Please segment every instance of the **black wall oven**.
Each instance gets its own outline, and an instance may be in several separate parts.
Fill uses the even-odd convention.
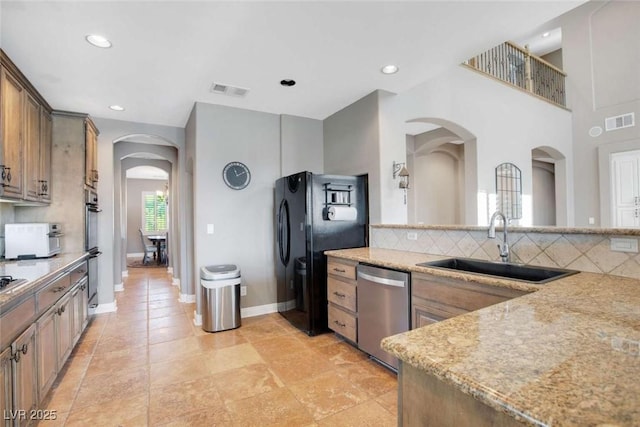
[[[89,307],[94,308],[98,305],[97,291],[98,289],[98,257],[101,253],[98,248],[98,215],[101,210],[99,209],[97,192],[88,188],[85,192],[85,250],[89,252],[88,267],[88,295]]]

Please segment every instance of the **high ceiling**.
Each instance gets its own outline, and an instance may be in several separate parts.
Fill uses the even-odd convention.
[[[55,109],[82,112],[98,117],[183,127],[195,101],[199,101],[267,112],[323,119],[376,89],[400,93],[505,40],[515,39],[584,1],[411,1],[407,2],[327,1],[248,2],[192,1],[2,1],[0,5],[0,45]],[[245,98],[210,93],[213,82],[248,88]],[[100,34],[110,39],[113,45],[110,49],[95,48],[84,41],[87,34]],[[390,62],[401,69],[396,75],[383,75],[379,69]],[[293,79],[298,83],[292,87],[280,86],[281,79]],[[114,104],[125,106],[124,112],[111,111],[108,107]]]

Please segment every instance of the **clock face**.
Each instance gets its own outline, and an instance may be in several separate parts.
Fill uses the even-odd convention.
[[[231,188],[236,190],[240,190],[246,188],[249,184],[251,179],[251,175],[248,167],[240,162],[229,162],[224,168],[222,173],[224,182]]]

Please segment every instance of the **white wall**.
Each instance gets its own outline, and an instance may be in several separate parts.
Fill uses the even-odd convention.
[[[538,226],[551,226],[556,225],[556,212],[555,205],[556,201],[555,188],[555,169],[553,164],[533,160],[533,167],[533,225]]]
[[[193,157],[194,169],[194,259],[197,267],[214,264],[235,263],[241,268],[243,285],[247,285],[247,296],[242,298],[242,306],[247,307],[276,303],[274,244],[274,182],[280,175],[280,119],[278,115],[201,103],[195,103],[195,132]],[[248,166],[251,171],[251,181],[248,187],[240,191],[227,188],[222,179],[222,170],[226,164],[237,160]],[[214,224],[214,234],[206,234],[207,224]]]
[[[531,194],[532,188],[531,149],[543,145],[553,147],[569,157],[572,147],[571,116],[569,112],[554,106],[460,66],[455,66],[440,76],[399,95],[396,103],[397,107],[392,111],[395,133],[404,135],[403,126],[405,121],[425,117],[438,117],[458,124],[476,136],[477,152],[477,193],[495,194],[495,167],[502,162],[514,162],[523,172],[523,185],[524,215],[520,225],[531,225]],[[479,206],[477,221],[480,225],[486,224],[486,214]],[[385,205],[383,209],[400,209],[398,205]],[[571,208],[572,196],[567,201],[568,211],[572,212]],[[467,200],[475,196],[467,193]],[[393,159],[382,159],[382,164]],[[568,159],[568,169],[573,170]]]
[[[167,181],[154,179],[134,179],[128,178],[126,181],[126,200],[127,240],[126,253],[142,253],[144,250],[140,237],[139,231],[142,227],[142,192],[149,192],[164,191]]]
[[[15,222],[14,207],[11,203],[4,203],[0,202],[0,234],[4,237],[4,225],[7,223],[11,223]],[[4,238],[0,238],[0,255],[4,257]]]
[[[280,163],[281,167],[280,176],[287,176],[302,171],[308,171],[314,173],[320,174],[324,172],[324,154],[323,121],[306,118],[287,115],[281,115],[280,120],[281,142],[281,150]]]

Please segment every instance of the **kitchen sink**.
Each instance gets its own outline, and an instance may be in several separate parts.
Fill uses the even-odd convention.
[[[494,262],[474,259],[462,258],[448,258],[440,260],[415,264],[419,266],[430,267],[493,276],[515,280],[523,281],[535,284],[542,284],[578,273],[579,271],[554,268],[531,266],[518,264]]]

